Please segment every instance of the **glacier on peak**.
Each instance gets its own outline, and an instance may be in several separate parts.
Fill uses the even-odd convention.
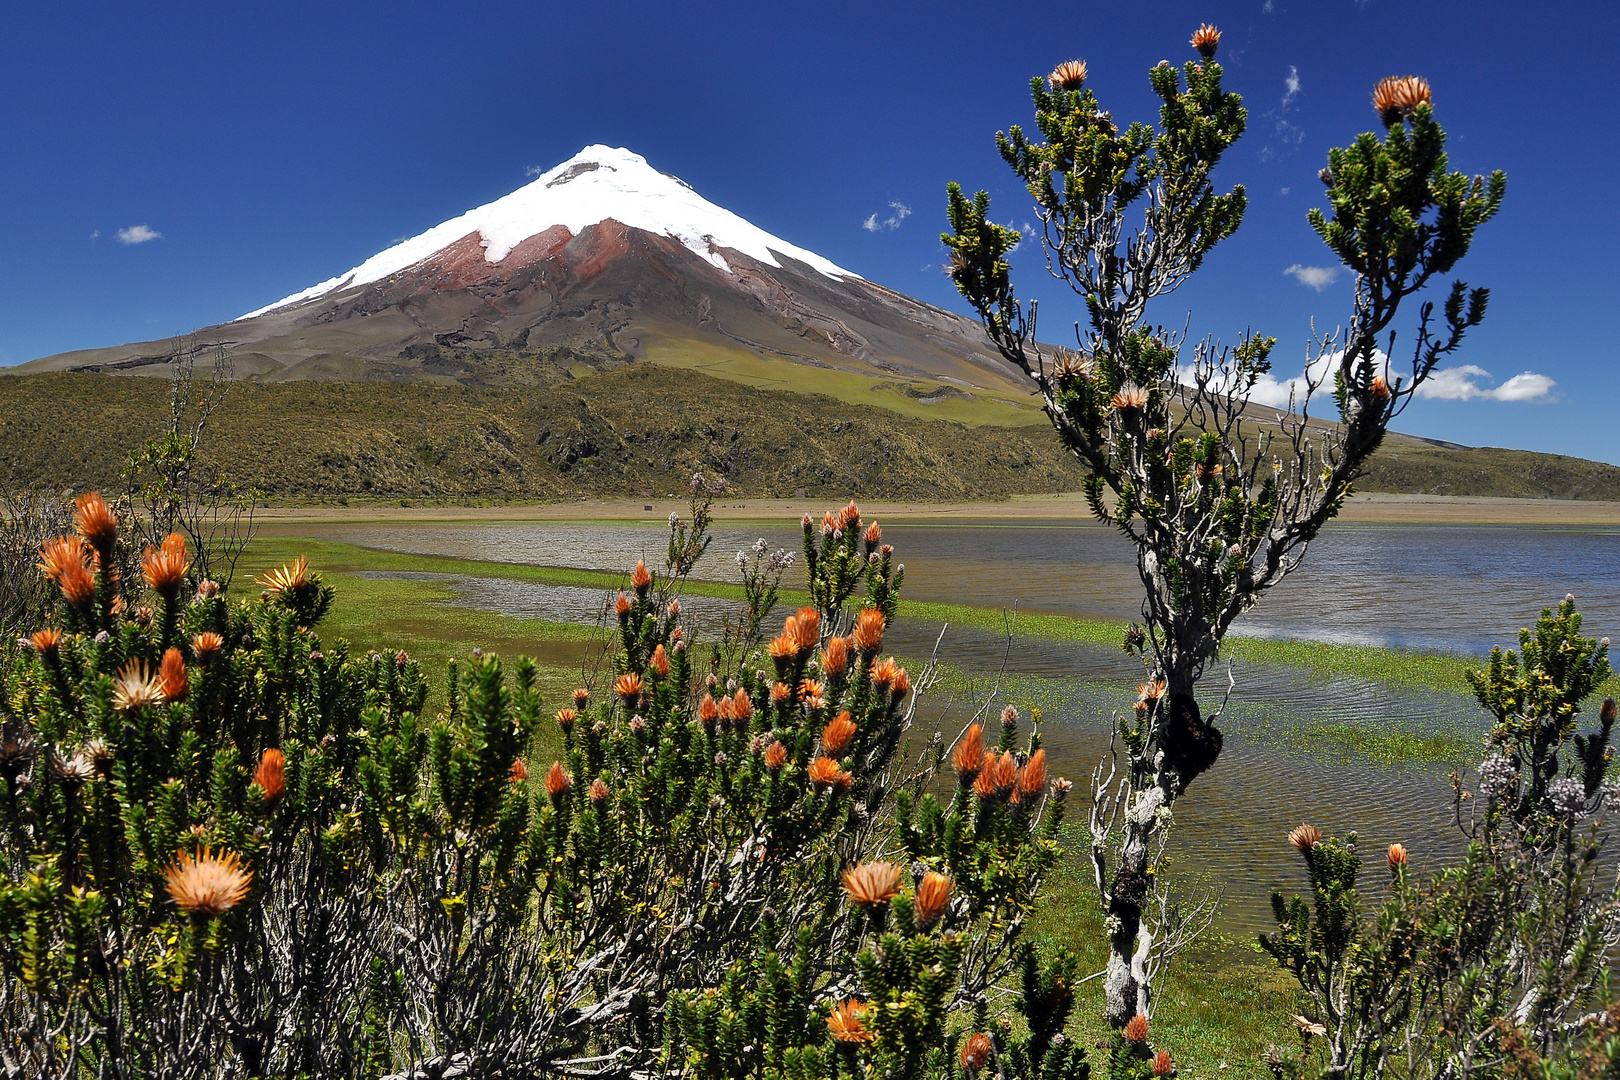
[[[241,316],[246,319],[343,289],[375,282],[414,265],[475,231],[480,234],[488,263],[499,264],[518,243],[559,224],[573,234],[609,218],[653,234],[669,236],[726,273],[732,269],[714,247],[735,249],[766,265],[780,266],[777,254],[799,261],[830,277],[860,277],[814,253],[780,239],[735,214],[705,200],[680,178],[653,169],[643,157],[623,148],[592,145],[508,195],[460,215],[385,250],[345,273]]]

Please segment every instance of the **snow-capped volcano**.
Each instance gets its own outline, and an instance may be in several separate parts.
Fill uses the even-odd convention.
[[[507,196],[467,212],[377,254],[351,270],[242,316],[250,318],[338,291],[377,282],[417,264],[476,232],[487,263],[498,267],[523,242],[559,225],[573,235],[608,220],[675,240],[722,271],[733,270],[718,249],[734,249],[767,266],[780,267],[778,252],[835,279],[859,277],[818,255],[779,238],[699,196],[685,181],[653,169],[643,157],[623,148],[593,145]]]

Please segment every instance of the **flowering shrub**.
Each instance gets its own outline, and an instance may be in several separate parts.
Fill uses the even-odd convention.
[[[935,1076],[992,1069],[1004,1076],[1085,1077],[1084,1053],[1063,1035],[1077,981],[1073,956],[1038,957],[1020,935],[1057,848],[1068,782],[1049,778],[1038,736],[1009,708],[992,747],[976,723],[957,742],[906,740],[933,664],[914,677],[881,650],[903,578],[891,549],[853,505],[803,526],[810,596],[763,647],[701,654],[680,617],[679,583],[707,542],[701,514],[673,528],[667,575],[639,564],[614,603],[617,645],[605,680],[543,710],[532,664],[483,655],[451,668],[443,712],[426,718],[424,677],[406,654],[357,656],[316,636],[334,593],[302,558],[263,577],[257,599],[232,602],[212,581],[196,579],[184,540],[174,536],[139,553],[145,616],[116,604],[121,525],[106,504],[87,499],[74,532],[44,544],[40,564],[59,596],[59,625],[33,631],[6,676],[0,760],[0,1059],[9,1075],[61,1077],[654,1075]],[[1019,984],[1017,1030],[989,1004],[994,987]],[[555,724],[563,752],[550,762],[531,756],[543,726]],[[948,799],[934,791],[947,757],[957,773]]]

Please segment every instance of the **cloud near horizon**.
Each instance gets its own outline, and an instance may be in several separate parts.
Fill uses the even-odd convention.
[[[141,224],[117,230],[116,237],[119,242],[126,245],[135,245],[161,238],[162,234],[150,228],[145,224]]]
[[[888,218],[880,220],[878,214],[874,213],[862,222],[862,227],[868,231],[875,232],[886,230],[893,230],[899,227],[902,221],[912,213],[911,207],[896,200],[890,200],[889,205],[891,213]]]
[[[1421,399],[1463,401],[1532,402],[1546,399],[1558,384],[1551,377],[1528,371],[1520,373],[1493,387],[1480,382],[1492,378],[1489,372],[1475,365],[1460,365],[1456,367],[1435,370],[1417,390],[1416,396]],[[1280,379],[1269,373],[1258,381],[1250,396],[1251,403],[1281,409],[1300,406],[1307,390],[1304,374],[1288,379]],[[1333,352],[1311,363],[1311,372],[1319,381],[1317,400],[1331,401],[1331,372],[1342,354]],[[1181,381],[1190,384],[1192,380],[1191,368],[1182,368]]]
[[[1308,266],[1296,263],[1283,271],[1284,275],[1292,276],[1300,283],[1321,292],[1336,280],[1342,268],[1338,267],[1324,267]]]

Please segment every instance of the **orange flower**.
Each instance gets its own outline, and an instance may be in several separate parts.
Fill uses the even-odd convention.
[[[1192,37],[1190,43],[1206,61],[1213,59],[1216,53],[1221,35],[1220,31],[1212,25],[1202,24]]]
[[[1082,88],[1088,74],[1086,62],[1082,60],[1072,60],[1058,64],[1048,78],[1049,87],[1053,90],[1076,91]]]
[[[767,650],[772,659],[780,665],[790,662],[797,655],[796,620],[790,616],[787,620],[787,625],[783,633],[772,639],[767,646]]]
[[[946,909],[952,889],[952,879],[947,875],[933,871],[928,871],[916,889],[914,906],[916,923],[920,927],[925,929],[931,926],[939,919]]]
[[[158,679],[160,691],[168,701],[180,701],[185,697],[187,689],[187,674],[183,655],[178,648],[171,647],[165,651],[159,668]]]
[[[957,745],[952,758],[953,766],[958,775],[967,780],[973,780],[983,768],[985,756],[981,727],[977,724],[971,724]]]
[[[127,711],[149,706],[161,705],[165,701],[161,686],[155,674],[151,672],[143,662],[133,659],[115,677],[113,698],[116,709]]]
[[[218,856],[205,847],[194,856],[185,852],[176,852],[176,860],[164,870],[168,893],[177,905],[189,915],[207,917],[218,916],[241,902],[249,894],[253,873],[242,867],[238,853],[222,851]]]
[[[1157,1077],[1164,1077],[1172,1075],[1174,1068],[1172,1058],[1168,1051],[1160,1051],[1154,1058],[1152,1067],[1153,1075]]]
[[[886,905],[900,892],[901,880],[901,869],[896,865],[885,862],[869,862],[845,871],[842,876],[844,889],[855,906],[868,910]]]
[[[1432,95],[1429,85],[1425,79],[1415,76],[1396,77],[1390,76],[1379,81],[1374,90],[1372,99],[1375,108],[1386,127],[1392,127],[1404,118],[1409,118],[1419,104],[1432,104]]]
[[[852,640],[857,650],[862,654],[868,656],[874,655],[881,649],[886,620],[882,613],[874,608],[866,608],[859,613]]]
[[[80,536],[94,548],[104,551],[110,549],[117,535],[118,527],[115,515],[99,493],[91,492],[79,497],[76,503],[75,526]]]
[[[821,661],[821,670],[824,675],[833,676],[843,674],[848,668],[848,640],[840,637],[835,637],[829,640]]]
[[[1387,854],[1387,864],[1392,871],[1406,865],[1408,861],[1408,854],[1403,844],[1394,843],[1389,846]]]
[[[1020,771],[1017,785],[1019,794],[1026,799],[1037,796],[1044,791],[1047,779],[1046,755],[1044,748],[1035,751]]]
[[[1167,686],[1163,680],[1155,680],[1147,683],[1139,684],[1139,700],[1150,705],[1162,697]]]
[[[191,640],[191,645],[194,656],[199,664],[208,664],[223,647],[224,643],[223,637],[219,634],[211,631],[206,631],[193,636]]]
[[[1370,385],[1370,394],[1374,401],[1381,404],[1389,400],[1391,393],[1386,380],[1381,376],[1375,376]]]
[[[1309,823],[1305,823],[1291,831],[1288,836],[1289,843],[1298,851],[1307,854],[1321,841],[1322,835],[1319,829]]]
[[[284,768],[285,762],[283,751],[276,748],[267,748],[262,754],[253,774],[252,783],[258,785],[264,793],[265,802],[273,803],[279,800],[284,792],[285,784]]]
[[[147,584],[165,598],[172,600],[185,580],[190,562],[186,559],[184,540],[177,534],[170,534],[160,548],[148,548],[142,559],[142,572]]]
[[[847,774],[842,771],[835,760],[826,756],[820,756],[811,763],[808,770],[808,775],[813,788],[818,794],[826,791],[830,788],[836,788],[841,791],[847,788]]]
[[[565,735],[571,731],[577,719],[577,711],[572,708],[563,708],[555,713],[555,718]]]
[[[1124,1036],[1131,1043],[1141,1044],[1147,1042],[1149,1031],[1149,1023],[1147,1018],[1144,1014],[1138,1013],[1127,1024],[1124,1029]]]
[[[544,780],[545,789],[548,795],[555,800],[568,791],[572,786],[572,778],[568,772],[564,770],[559,762],[554,761],[547,773]]]
[[[631,582],[635,591],[639,597],[644,597],[650,588],[652,577],[643,560],[639,560],[632,575]]]
[[[716,700],[707,692],[700,702],[698,712],[700,720],[706,725],[713,724],[720,714],[720,710]]]
[[[824,514],[821,526],[821,531],[826,535],[831,535],[840,528],[840,519],[829,511]]]
[[[858,506],[851,500],[839,513],[839,522],[841,527],[847,529],[861,520],[861,513]]]
[[[751,718],[753,713],[753,704],[745,689],[739,687],[731,700],[731,706],[732,718],[739,722],[745,722]]]
[[[779,741],[774,741],[765,749],[764,760],[767,768],[773,771],[780,769],[787,761],[787,751]]]
[[[588,689],[582,688],[576,688],[573,692],[574,709],[579,710],[583,710],[590,697],[590,693]]]
[[[306,555],[300,554],[292,563],[277,569],[269,571],[259,582],[270,595],[278,595],[301,588],[309,581],[309,563]]]
[[[773,704],[781,704],[789,700],[792,695],[792,689],[785,683],[779,681],[773,684],[770,694],[771,700]]]
[[[631,602],[628,597],[624,592],[620,591],[614,603],[615,614],[622,619],[629,615],[631,608]]]
[[[974,783],[974,792],[981,798],[1006,797],[1018,783],[1019,771],[1011,752],[1004,752],[998,756],[993,755]]]
[[[871,673],[872,682],[875,686],[886,688],[892,683],[896,675],[897,667],[893,658],[889,657],[876,664]]]
[[[989,1062],[992,1050],[992,1044],[987,1034],[980,1032],[972,1035],[965,1044],[960,1054],[960,1060],[963,1068],[970,1073],[975,1073]]]
[[[660,643],[655,648],[649,664],[650,669],[661,678],[668,676],[670,668],[670,661],[664,646]]]
[[[609,798],[610,792],[608,787],[602,779],[598,778],[593,780],[588,790],[588,797],[593,808],[600,810]]]
[[[824,752],[833,757],[841,757],[850,744],[858,728],[852,720],[850,712],[845,710],[825,726],[822,735],[822,744]]]
[[[529,776],[529,772],[526,763],[520,758],[514,760],[509,771],[509,782],[516,784],[520,784],[528,780]]]
[[[897,699],[902,697],[909,691],[911,686],[908,674],[904,668],[896,668],[890,687],[891,694]]]
[[[639,696],[643,687],[643,682],[640,676],[634,673],[625,673],[616,680],[614,686],[614,693],[628,702]]]
[[[863,540],[868,549],[872,549],[878,547],[881,542],[881,530],[877,522],[873,521],[867,528],[863,535]]]
[[[36,653],[48,660],[53,660],[57,657],[63,637],[61,630],[56,628],[48,628],[37,632],[30,637],[29,642]]]
[[[798,689],[798,698],[812,709],[820,707],[823,693],[823,688],[821,683],[815,680],[808,678],[801,680]]]
[[[807,606],[799,609],[795,617],[790,617],[784,626],[784,634],[791,634],[795,640],[797,653],[801,656],[806,655],[820,643],[820,614],[815,608]]]
[[[47,540],[41,548],[39,568],[49,580],[60,585],[65,571],[73,567],[84,568],[89,560],[83,540],[74,536],[62,536]]]
[[[864,1025],[863,1018],[870,1006],[855,999],[848,999],[834,1007],[827,1021],[829,1030],[836,1041],[848,1043],[864,1043],[873,1041],[876,1037],[875,1033]]]

